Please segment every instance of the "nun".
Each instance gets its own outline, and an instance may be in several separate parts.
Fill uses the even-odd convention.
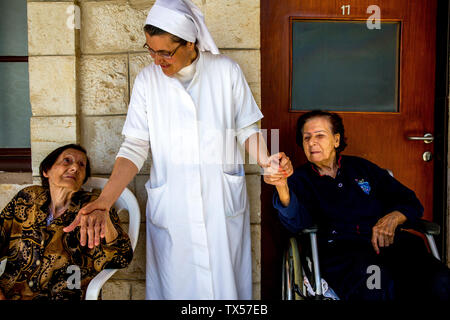
[[[206,26],[201,11],[189,0],[157,0],[148,15],[144,28],[146,41],[144,45],[153,59],[153,63],[142,70],[136,77],[122,134],[126,137],[117,155],[111,176],[99,198],[82,209],[79,214],[92,214],[91,224],[85,226],[89,242],[97,245],[103,234],[103,216],[142,167],[150,147],[152,158],[149,180],[144,184],[148,194],[146,210],[146,299],[252,299],[252,270],[249,203],[247,194],[243,159],[238,145],[242,145],[274,181],[291,175],[293,171],[288,157],[282,152],[270,156],[257,123],[263,116],[256,103],[239,65],[228,57],[220,54]],[[65,229],[71,231],[75,224]]]

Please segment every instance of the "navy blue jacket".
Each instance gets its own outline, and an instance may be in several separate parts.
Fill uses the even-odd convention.
[[[342,155],[339,160],[339,168],[335,179],[329,176],[321,176],[313,164],[307,163],[297,168],[292,176],[288,178],[288,183],[290,195],[290,203],[287,208],[282,205],[276,191],[273,200],[274,207],[278,210],[281,222],[291,233],[296,233],[305,228],[309,227],[314,223],[319,226],[321,240],[332,241],[336,239],[365,239],[370,241],[372,233],[372,228],[380,218],[393,211],[397,210],[404,214],[409,220],[415,220],[423,216],[423,207],[413,192],[391,176],[388,172],[367,160],[358,157]]]

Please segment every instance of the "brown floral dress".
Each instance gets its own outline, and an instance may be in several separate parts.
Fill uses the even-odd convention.
[[[100,245],[91,249],[87,246],[81,246],[79,240],[80,234],[78,226],[73,232],[66,233],[62,230],[73,221],[81,207],[95,199],[97,195],[90,192],[80,191],[74,194],[67,210],[64,214],[54,220],[47,226],[48,209],[50,202],[49,190],[40,186],[32,186],[23,189],[10,201],[0,214],[0,261],[7,257],[7,261],[4,273],[0,277],[0,288],[7,299],[21,299],[80,300],[84,298],[89,281],[103,269],[125,268],[132,260],[133,252],[128,235],[122,230],[118,216],[115,210],[111,209],[110,214],[111,220],[118,232],[118,237],[110,243],[106,243],[103,238]]]

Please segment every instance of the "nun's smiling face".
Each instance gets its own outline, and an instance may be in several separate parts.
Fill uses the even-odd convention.
[[[184,45],[173,41],[169,34],[151,36],[147,33],[145,33],[146,39],[146,46],[154,60],[155,64],[160,66],[164,74],[168,76],[172,76],[186,66],[190,65],[195,59],[197,54],[195,48],[195,44],[191,42],[188,42]]]

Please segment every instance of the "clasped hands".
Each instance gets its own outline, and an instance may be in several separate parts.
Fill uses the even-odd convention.
[[[263,170],[264,181],[268,184],[272,185],[277,186],[283,185],[287,183],[287,178],[293,174],[293,167],[291,162],[284,152],[280,152],[270,156],[265,163],[259,163]]]

